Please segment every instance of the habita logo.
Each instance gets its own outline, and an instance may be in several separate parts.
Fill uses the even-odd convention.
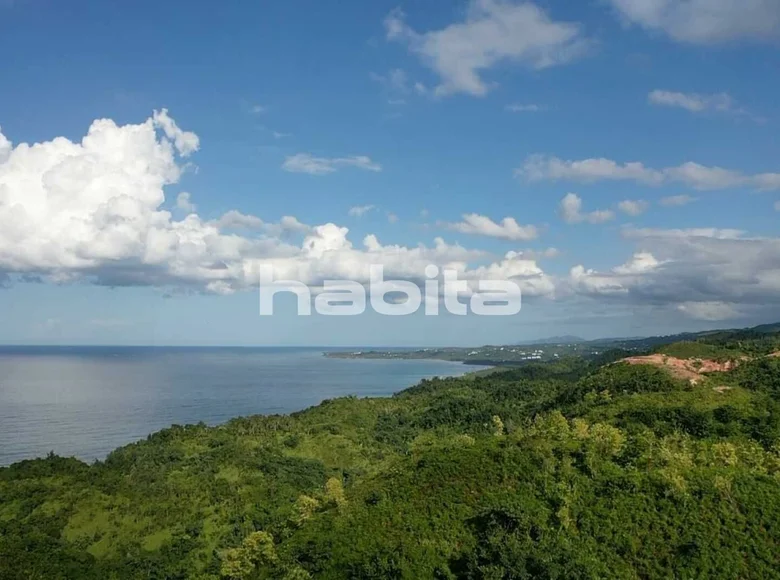
[[[471,291],[467,281],[458,279],[458,270],[446,269],[441,270],[442,282],[438,279],[440,271],[436,265],[428,265],[425,269],[425,278],[422,290],[419,284],[406,280],[385,280],[383,265],[371,265],[369,269],[369,283],[364,284],[351,280],[324,280],[320,291],[314,297],[309,286],[300,281],[275,279],[273,265],[261,265],[259,269],[260,291],[260,316],[270,316],[274,314],[274,296],[279,293],[293,293],[297,298],[297,314],[303,316],[312,315],[312,305],[318,314],[333,316],[353,316],[363,314],[369,304],[376,313],[389,316],[403,316],[418,312],[424,303],[424,313],[428,316],[438,316],[441,304],[451,314],[464,316],[470,313],[483,316],[511,316],[519,313],[521,309],[521,289],[516,282],[509,280],[477,280],[477,291]],[[461,301],[461,295],[468,295],[468,302]]]

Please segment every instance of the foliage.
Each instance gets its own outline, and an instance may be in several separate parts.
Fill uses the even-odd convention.
[[[615,363],[611,353],[603,365],[575,358],[464,377],[428,380],[389,399],[335,399],[291,416],[245,417],[218,427],[174,426],[119,450],[93,465],[53,456],[0,469],[0,579],[304,578],[780,578],[780,358],[761,358],[740,365],[732,372],[706,376],[695,386],[672,378],[664,369]],[[722,350],[743,352],[747,340],[765,350],[772,338],[706,338]]]

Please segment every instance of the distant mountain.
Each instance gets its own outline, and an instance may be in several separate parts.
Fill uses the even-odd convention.
[[[557,336],[543,339],[540,339],[518,343],[518,346],[553,344],[575,344],[587,342],[586,340],[580,337],[569,335],[565,335],[561,336]]]
[[[780,333],[780,322],[776,323],[766,324],[754,327],[752,330],[758,333]]]
[[[710,341],[719,340],[734,340],[755,338],[760,335],[780,333],[780,323],[770,323],[750,328],[738,329],[725,329],[696,332],[686,332],[672,335],[637,338],[609,339],[599,339],[587,342],[588,345],[596,346],[597,345],[618,348],[638,349],[655,347],[673,343],[703,339]]]
[[[586,345],[590,347],[619,348],[633,350],[640,350],[685,341],[695,341],[701,339],[714,340],[718,339],[729,340],[754,338],[758,335],[780,333],[780,322],[765,324],[750,328],[738,329],[724,329],[695,332],[685,332],[677,334],[661,336],[613,338],[604,338],[592,340],[585,340],[579,337],[566,335],[520,343],[518,345],[540,345],[573,344]]]

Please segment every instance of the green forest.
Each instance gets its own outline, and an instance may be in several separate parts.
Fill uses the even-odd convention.
[[[661,352],[675,356],[745,357],[733,371],[709,374],[696,384],[675,378],[663,368],[619,362],[620,353],[608,352],[593,361],[575,357],[453,378],[427,380],[390,398],[337,398],[293,415],[240,417],[222,426],[174,426],[111,453],[105,461],[91,464],[53,455],[0,469],[0,579],[206,579],[407,578],[411,579],[780,578],[780,357],[767,356],[777,345],[776,337],[715,337],[710,341],[664,346]]]

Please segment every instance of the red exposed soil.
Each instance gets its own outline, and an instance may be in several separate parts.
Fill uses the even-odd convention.
[[[668,369],[675,377],[690,381],[692,384],[696,384],[702,377],[702,373],[721,372],[726,372],[731,370],[737,366],[738,362],[732,361],[720,362],[704,359],[695,359],[685,360],[661,354],[654,354],[654,355],[630,357],[621,361],[631,364],[643,364],[655,366]]]

